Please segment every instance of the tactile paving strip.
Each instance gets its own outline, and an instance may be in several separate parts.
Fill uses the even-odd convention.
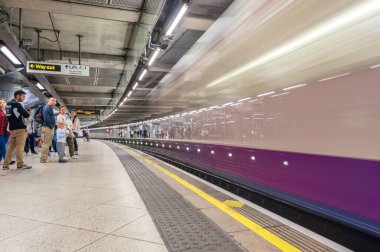
[[[113,151],[117,154],[138,191],[154,221],[169,251],[226,251],[230,252],[235,251],[245,251],[241,246],[206,216],[189,203],[178,193],[152,172],[140,162],[120,148],[112,144],[108,144]]]
[[[286,226],[280,222],[248,206],[245,205],[239,208],[234,208],[234,210],[242,214],[257,223],[261,226],[268,229],[274,234],[298,248],[302,251],[319,252],[331,252],[335,251],[327,246],[315,240],[308,236],[297,231],[292,228]],[[186,174],[167,165],[161,161],[155,161],[162,165],[171,172],[175,174],[198,188],[199,188],[220,201],[223,202],[227,200],[233,200],[235,199],[211,187],[202,182],[191,177]]]

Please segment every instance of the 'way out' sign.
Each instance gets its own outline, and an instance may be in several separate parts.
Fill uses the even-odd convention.
[[[27,64],[27,73],[53,74],[60,75],[81,76],[89,76],[90,70],[89,72],[90,67],[85,65],[62,64],[56,63],[38,62],[32,61],[28,61]]]

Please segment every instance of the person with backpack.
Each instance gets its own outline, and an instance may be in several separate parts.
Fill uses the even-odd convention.
[[[54,130],[56,122],[54,114],[53,108],[56,104],[56,99],[52,97],[48,100],[47,104],[43,107],[41,116],[40,116],[42,120],[42,132],[41,136],[43,144],[42,147],[40,161],[42,163],[46,163],[51,162],[47,159],[48,157],[48,152],[53,140]]]
[[[25,101],[26,94],[23,90],[19,90],[14,93],[14,99],[8,102],[6,108],[6,113],[9,124],[10,136],[11,139],[4,162],[3,166],[3,170],[8,170],[11,161],[11,157],[14,151],[16,150],[17,169],[31,169],[32,167],[25,164],[24,161],[24,157],[23,153],[26,140],[28,134],[26,129],[27,127],[24,122],[24,118],[29,118],[30,115],[21,102]]]

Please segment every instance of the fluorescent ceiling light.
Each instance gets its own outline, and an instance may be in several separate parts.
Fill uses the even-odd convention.
[[[248,102],[250,103],[258,101],[258,99],[255,99],[250,101]]]
[[[306,85],[308,84],[298,84],[300,85],[296,85],[285,88],[283,88],[284,91],[296,88],[301,87]]]
[[[349,74],[351,73],[346,73],[344,74],[338,75],[326,78],[319,80],[319,82],[325,81],[328,80],[333,79],[344,76]]]
[[[133,87],[133,89],[134,91],[137,87],[139,83],[137,82],[136,82]]]
[[[130,90],[127,96],[128,97],[130,97],[131,93],[132,95],[132,90],[131,92]]]
[[[178,24],[186,12],[188,8],[188,4],[184,4],[176,17],[166,32],[165,35],[171,35]]]
[[[268,95],[273,94],[276,92],[272,91],[270,92],[269,92],[257,95],[257,97],[260,97]]]
[[[376,65],[370,67],[371,69],[375,68],[380,67],[380,64]]]
[[[233,102],[228,102],[230,103],[223,104],[223,106],[227,106],[233,104]]]
[[[1,50],[8,59],[15,65],[20,65],[22,64],[17,58],[6,46],[2,45],[0,50]]]
[[[140,76],[139,79],[140,82],[144,77],[147,72],[147,71],[145,68],[144,70]]]
[[[148,63],[148,66],[151,66],[152,65],[154,61],[157,57],[160,51],[159,49],[157,50],[156,50],[151,58]]]
[[[45,88],[39,83],[36,84],[36,85],[40,90],[44,90]]]
[[[213,81],[206,86],[208,87],[212,87],[220,84],[252,69],[267,63],[294,51],[302,47],[328,35],[336,31],[342,30],[342,28],[351,24],[358,24],[362,19],[372,15],[376,15],[380,9],[380,0],[370,0],[363,3],[361,3],[348,11],[305,33],[298,37],[276,48],[246,64]]]
[[[248,97],[243,99],[238,100],[238,102],[242,102],[248,100],[252,99],[250,98],[252,97]]]
[[[231,104],[230,106],[234,106],[241,105],[243,104],[239,102],[235,104]]]
[[[123,103],[127,101],[128,97],[126,97],[123,101]]]
[[[291,92],[287,92],[279,94],[277,94],[270,97],[275,97],[285,95],[290,93]]]

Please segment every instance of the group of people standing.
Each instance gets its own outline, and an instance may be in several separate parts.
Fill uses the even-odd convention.
[[[69,150],[69,156],[74,159],[78,159],[78,148],[77,139],[80,129],[80,121],[75,111],[71,113],[72,119],[66,113],[65,107],[61,106],[59,113],[56,117],[53,109],[56,104],[56,99],[52,97],[48,99],[47,104],[36,111],[34,117],[31,109],[25,109],[22,103],[25,99],[26,93],[21,90],[14,92],[14,99],[6,103],[6,99],[0,99],[0,160],[4,159],[3,166],[3,170],[8,170],[11,164],[16,163],[10,159],[14,151],[16,151],[16,155],[17,169],[31,169],[32,167],[24,163],[24,150],[26,154],[30,151],[34,154],[38,154],[35,150],[36,141],[36,136],[40,137],[42,144],[40,162],[45,163],[53,162],[47,158],[51,155],[51,146],[58,154],[59,158],[58,162],[65,163],[69,159],[65,157],[65,147],[67,143]],[[6,147],[9,139],[8,150]]]

